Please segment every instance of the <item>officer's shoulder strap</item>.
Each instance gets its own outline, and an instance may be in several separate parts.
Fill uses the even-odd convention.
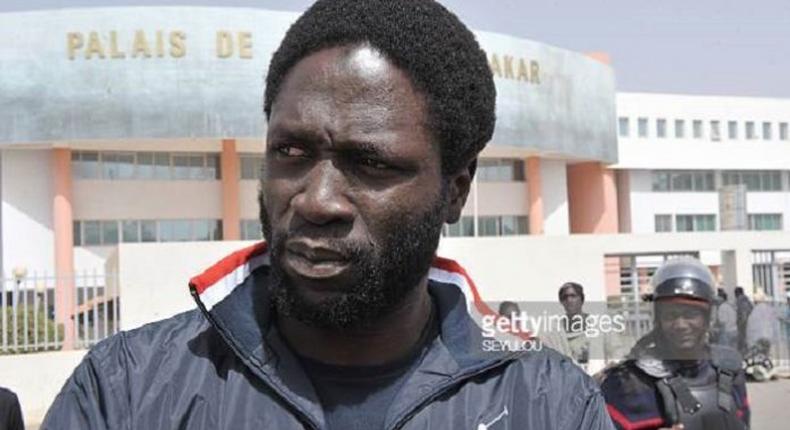
[[[736,349],[721,345],[711,345],[711,360],[714,367],[719,371],[723,371],[734,374],[741,371],[743,360],[741,355]]]

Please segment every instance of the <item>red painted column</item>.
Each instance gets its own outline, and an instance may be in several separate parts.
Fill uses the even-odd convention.
[[[540,157],[527,157],[526,165],[529,212],[529,234],[534,235],[542,235],[544,232],[544,215],[542,193],[542,186],[540,170]]]
[[[222,202],[223,240],[240,240],[240,212],[239,197],[240,193],[239,186],[240,173],[239,161],[235,139],[222,139],[222,150],[220,158],[222,180]]]
[[[56,322],[63,325],[64,330],[63,349],[69,350],[74,348],[76,339],[74,313],[76,308],[75,297],[74,270],[72,188],[71,159],[71,150],[67,148],[55,148],[52,153],[53,191],[53,225],[56,286],[55,293],[55,304]]]

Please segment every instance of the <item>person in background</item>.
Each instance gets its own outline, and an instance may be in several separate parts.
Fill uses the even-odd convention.
[[[25,430],[20,404],[15,393],[5,388],[0,387],[0,429],[5,430]]]
[[[762,289],[758,289],[754,296],[754,306],[748,318],[746,332],[746,345],[749,350],[756,350],[765,355],[770,357],[771,347],[779,338],[779,333],[780,329],[778,316]]]
[[[735,296],[737,319],[737,323],[738,337],[737,341],[738,349],[741,353],[745,353],[747,348],[746,343],[746,332],[748,317],[752,310],[753,306],[748,297],[746,296],[742,287],[739,286],[734,289]]]
[[[712,341],[718,344],[733,348],[737,348],[738,331],[737,318],[737,313],[735,307],[728,300],[728,294],[720,287],[717,291],[718,300],[717,298],[716,317],[712,329]]]
[[[690,258],[680,258],[668,261],[658,269],[651,280],[653,291],[655,328],[638,341],[624,362],[604,371],[601,385],[610,415],[618,429],[661,429],[666,428],[692,430],[744,430],[749,428],[750,417],[742,359],[735,349],[708,343],[708,335],[714,300],[714,279],[708,268],[697,260]]]
[[[574,282],[567,282],[559,288],[558,295],[559,300],[565,311],[564,328],[568,349],[565,353],[571,357],[574,361],[583,368],[585,368],[590,359],[590,341],[586,335],[586,320],[588,315],[582,311],[585,299],[584,290],[581,284]]]
[[[520,310],[519,306],[515,302],[509,301],[503,301],[500,305],[498,309],[498,314],[505,317],[510,318],[515,314],[519,314]]]

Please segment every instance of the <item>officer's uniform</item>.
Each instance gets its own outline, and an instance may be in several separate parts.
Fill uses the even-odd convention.
[[[716,345],[707,346],[706,355],[696,360],[679,360],[668,358],[672,356],[664,347],[663,335],[660,330],[656,329],[639,340],[624,362],[604,371],[601,384],[609,413],[618,429],[653,429],[667,427],[682,423],[686,430],[730,430],[749,429],[750,416],[745,381],[740,354],[732,348]],[[713,279],[706,267],[694,259],[672,260],[657,271],[653,279],[655,299],[679,298],[713,303]]]

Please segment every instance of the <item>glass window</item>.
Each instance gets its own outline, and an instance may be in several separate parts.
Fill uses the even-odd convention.
[[[671,186],[673,191],[693,191],[693,181],[691,173],[683,172],[677,172],[672,174],[672,179]]]
[[[653,171],[652,174],[653,181],[652,186],[653,191],[670,191],[670,174],[667,172],[657,171]]]
[[[648,135],[648,119],[646,118],[638,118],[638,136],[641,138],[646,138]]]
[[[673,232],[672,225],[672,215],[660,215],[656,214],[655,217],[655,232]]]
[[[749,230],[765,231],[782,230],[783,224],[782,214],[748,214]]]
[[[81,246],[82,243],[81,224],[79,221],[73,221],[73,236],[74,246]]]
[[[101,225],[102,233],[102,245],[113,245],[119,243],[118,221],[102,221]]]
[[[241,220],[241,240],[258,240],[262,239],[261,224],[259,220],[251,219]]]
[[[693,130],[693,137],[696,139],[702,139],[703,137],[703,124],[702,120],[693,120],[692,126]]]
[[[211,226],[213,222],[212,220],[194,220],[192,224],[193,232],[192,240],[199,241],[210,241],[212,237],[212,230]]]
[[[710,137],[712,141],[717,141],[721,140],[720,127],[720,122],[716,120],[712,120],[714,121],[710,121]]]
[[[789,136],[788,123],[784,122],[783,123],[779,123],[779,139],[782,140],[788,140]]]
[[[97,152],[92,152],[76,151],[72,153],[72,173],[74,178],[81,179],[97,179],[100,177],[99,166],[99,156]]]
[[[161,220],[159,223],[159,240],[163,242],[180,241],[188,241],[192,240],[192,224],[191,220]]]
[[[140,179],[154,179],[154,153],[148,152],[142,152],[137,154],[137,177]]]
[[[501,219],[502,235],[524,235],[528,234],[528,218],[525,216],[502,216]]]
[[[500,217],[496,216],[484,216],[478,218],[478,236],[500,236],[499,227],[500,221]]]
[[[173,170],[173,179],[178,180],[185,180],[190,179],[190,156],[182,154],[178,155],[173,154],[172,158]]]
[[[139,221],[131,220],[122,221],[122,242],[140,242]]]
[[[86,246],[95,246],[101,244],[101,226],[99,221],[83,221],[83,236],[84,242],[82,243]]]
[[[200,180],[209,179],[206,174],[205,169],[204,171],[205,157],[202,155],[188,155],[189,170],[189,179]]]
[[[155,242],[158,240],[157,229],[157,225],[156,221],[150,220],[142,220],[140,222],[141,242]]]
[[[472,216],[462,216],[459,221],[453,224],[445,225],[445,235],[449,237],[469,237],[474,236],[474,220]]]
[[[675,134],[675,138],[680,139],[685,138],[685,121],[681,119],[677,119],[674,123]]]
[[[522,160],[504,159],[480,159],[478,162],[477,177],[480,182],[501,182],[524,181],[524,164]]]
[[[736,121],[728,121],[728,139],[729,139],[733,140],[738,139],[738,125]]]
[[[757,138],[756,134],[755,123],[752,121],[747,121],[745,125],[745,134],[746,139],[755,139]]]
[[[217,180],[221,179],[219,156],[215,154],[206,154],[206,173],[207,179],[212,179]]]
[[[745,184],[747,191],[783,191],[782,176],[782,171],[727,171],[723,172],[723,185],[732,185]]]
[[[125,180],[134,179],[135,175],[135,154],[131,153],[119,153],[116,158],[118,165],[118,179]]]
[[[706,231],[716,231],[716,216],[705,214],[703,215],[677,215],[675,220],[677,232]]]
[[[170,153],[163,152],[156,152],[155,155],[155,171],[154,178],[161,180],[168,180],[172,179],[172,174],[170,166]]]
[[[619,136],[622,137],[628,137],[630,133],[629,126],[630,126],[629,122],[629,118],[625,117],[622,117],[618,118],[618,124]]]
[[[657,119],[656,124],[656,136],[659,138],[666,138],[666,134],[667,123],[665,119]]]
[[[763,122],[762,125],[762,139],[765,140],[771,140],[772,138],[772,124],[769,122]]]
[[[215,220],[213,224],[212,225],[213,230],[212,232],[212,236],[213,240],[218,241],[224,240],[223,239],[223,225],[222,220]]]
[[[242,156],[241,159],[240,174],[241,172],[241,179],[248,180],[256,180],[260,179],[263,160],[263,156],[253,156]]]

